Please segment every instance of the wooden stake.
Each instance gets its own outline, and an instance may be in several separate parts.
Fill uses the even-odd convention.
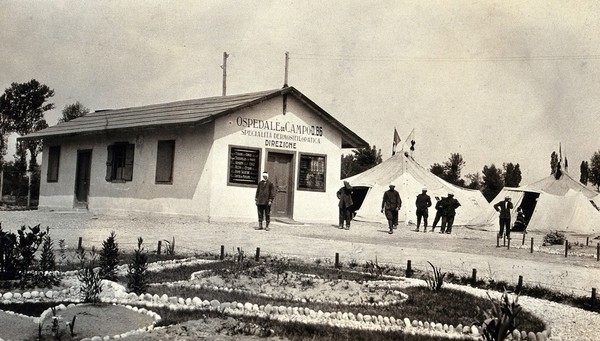
[[[159,240],[157,244],[157,255],[160,255],[161,254],[161,250],[162,242]]]
[[[412,277],[412,273],[413,273],[412,267],[411,260],[407,260],[407,266],[406,273],[406,277]]]
[[[523,232],[522,245],[523,246],[525,242],[526,234],[524,233]]]
[[[79,237],[78,242],[78,248],[76,249],[81,250],[82,248],[82,237]]]
[[[221,245],[220,256],[220,260],[224,260],[225,248],[225,246],[223,245]]]
[[[257,261],[258,263],[260,256],[260,247],[257,247],[256,250],[255,261]]]
[[[521,291],[523,284],[523,276],[521,275],[519,275],[518,282],[516,290],[517,294]]]
[[[568,240],[565,240],[565,250],[564,255],[565,253],[565,258],[567,257],[568,253],[568,248],[569,244]]]
[[[591,299],[591,306],[592,310],[595,310],[596,294],[596,288],[592,288]]]
[[[477,277],[477,270],[474,268],[473,267],[472,272],[471,285],[474,286],[476,285]]]
[[[533,253],[534,242],[534,238],[532,236],[531,238],[531,242],[530,253]]]
[[[335,268],[339,268],[340,267],[339,260],[339,253],[336,253],[335,256]]]

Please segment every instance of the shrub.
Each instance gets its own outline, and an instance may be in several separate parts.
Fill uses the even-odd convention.
[[[116,281],[116,268],[119,262],[119,250],[118,245],[116,242],[116,234],[113,230],[107,239],[103,242],[103,246],[100,255],[100,274],[101,278],[107,279],[112,281]]]
[[[367,273],[368,272],[374,279],[379,279],[391,271],[391,270],[388,266],[384,265],[380,265],[379,266],[378,261],[376,256],[375,262],[371,261],[367,261],[363,267]]]
[[[175,238],[173,235],[172,242],[170,242],[167,240],[163,240],[165,243],[165,254],[168,255],[175,255]]]
[[[554,231],[556,232],[551,232],[545,235],[544,238],[544,244],[551,245],[562,245],[565,240],[565,234],[558,231]]]
[[[78,279],[80,282],[80,292],[82,299],[85,303],[96,303],[100,301],[99,295],[102,293],[102,279],[100,275],[100,271],[95,271],[96,259],[96,252],[93,246],[90,255],[91,257],[88,261],[84,248],[78,249],[77,253],[81,268],[78,273]]]
[[[135,250],[128,268],[128,283],[127,285],[128,289],[139,295],[143,293],[147,290],[148,285],[147,280],[148,273],[147,268],[147,255],[142,246],[143,242],[142,237],[138,237],[138,248]]]
[[[40,258],[40,270],[45,272],[48,271],[54,271],[56,268],[55,254],[54,253],[53,242],[48,233],[43,239],[42,250]]]
[[[7,280],[15,279],[17,276],[17,261],[15,255],[15,250],[17,242],[16,234],[12,233],[3,231],[0,223],[0,280],[4,279]]]

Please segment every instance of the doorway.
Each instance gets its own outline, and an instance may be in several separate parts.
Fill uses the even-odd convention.
[[[293,210],[293,192],[294,187],[293,182],[293,154],[269,152],[267,158],[267,162],[266,169],[269,174],[270,181],[275,185],[276,195],[271,208],[271,215],[275,217],[285,217],[292,218]]]
[[[88,200],[90,184],[91,164],[92,150],[78,150],[77,155],[76,171],[75,182],[75,202],[74,206],[77,208],[88,208]]]

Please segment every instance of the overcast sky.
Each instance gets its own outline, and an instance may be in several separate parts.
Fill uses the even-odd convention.
[[[227,94],[234,94],[280,88],[283,84],[285,51],[290,52],[289,85],[295,87],[383,153],[384,158],[390,157],[394,126],[403,140],[415,128],[415,159],[425,167],[446,161],[451,153],[461,153],[466,163],[463,174],[478,172],[492,163],[499,167],[506,162],[519,163],[523,172],[523,185],[550,175],[550,154],[562,144],[563,155],[568,156],[570,173],[578,180],[581,160],[588,160],[600,147],[598,112],[600,96],[600,2],[582,1],[549,4],[544,1],[358,1],[216,1],[0,1],[0,90],[35,78],[55,90],[55,109],[45,115],[52,126],[65,106],[79,101],[91,110],[118,108],[222,95],[222,53],[227,51]]]

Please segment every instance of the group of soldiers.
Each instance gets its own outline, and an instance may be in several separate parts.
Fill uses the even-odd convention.
[[[461,206],[460,202],[455,198],[453,193],[448,193],[448,197],[436,197],[436,206],[435,204],[436,214],[430,232],[434,232],[437,225],[441,218],[441,224],[440,233],[451,234],[455,216],[456,216],[456,209]],[[417,226],[415,231],[419,233],[420,229],[421,221],[423,221],[423,232],[427,232],[428,216],[428,209],[432,204],[430,196],[427,193],[427,189],[423,187],[422,193],[418,195],[415,203],[416,207]]]

